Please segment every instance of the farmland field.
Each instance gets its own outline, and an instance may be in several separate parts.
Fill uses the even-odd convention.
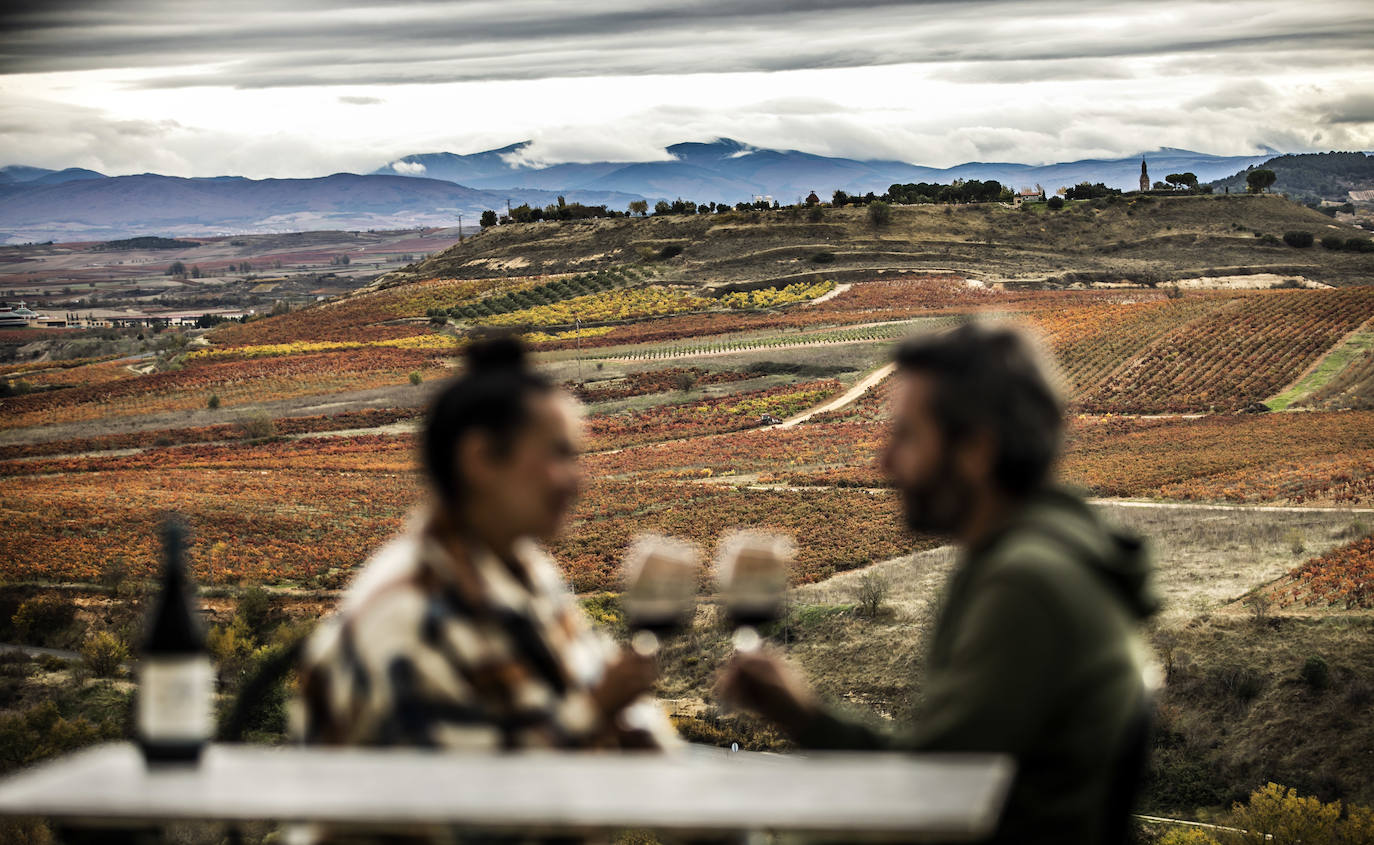
[[[1277,289],[1169,282],[1210,277],[1185,244],[1166,261],[1170,277],[1141,276],[1149,251],[1132,240],[1111,263],[1062,244],[1059,264],[1030,280],[1010,275],[1008,252],[989,253],[987,274],[969,268],[992,213],[965,209],[947,216],[914,211],[895,226],[911,240],[792,220],[713,222],[682,258],[610,261],[541,251],[537,276],[496,275],[482,262],[556,229],[492,231],[346,295],[275,316],[203,329],[111,337],[47,332],[9,339],[0,412],[0,516],[7,533],[0,574],[11,595],[80,594],[85,620],[156,571],[155,527],[164,512],[183,513],[193,528],[193,575],[225,602],[214,619],[227,632],[235,598],[261,586],[301,620],[327,606],[375,547],[400,528],[424,497],[414,438],[426,405],[453,369],[456,351],[476,331],[508,326],[524,331],[540,367],[584,403],[584,488],[565,535],[550,549],[572,585],[614,630],[621,555],[638,532],[667,531],[710,549],[724,530],[750,524],[798,536],[794,608],[779,638],[822,689],[878,719],[906,713],[911,668],[956,555],[941,539],[906,533],[897,497],[875,465],[886,431],[890,376],[840,407],[809,415],[885,365],[901,337],[985,319],[1031,330],[1056,368],[1069,415],[1058,479],[1084,491],[1108,518],[1152,537],[1168,607],[1150,637],[1176,668],[1166,705],[1181,743],[1164,756],[1173,782],[1203,767],[1220,772],[1189,793],[1154,791],[1157,807],[1224,806],[1229,786],[1302,769],[1275,725],[1282,706],[1334,719],[1339,697],[1293,705],[1291,655],[1321,654],[1352,701],[1371,683],[1371,531],[1374,520],[1374,344],[1374,260],[1341,254],[1323,283],[1298,273]],[[688,731],[728,724],[768,747],[776,739],[710,709],[709,672],[728,647],[703,584],[704,605],[690,639],[667,650],[660,692]],[[1145,226],[1118,207],[1074,206],[1065,222],[1008,216],[1001,231],[1048,237],[1095,219],[1116,227]],[[1220,700],[1211,678],[1245,658],[1271,679],[1253,705]],[[952,233],[961,220],[973,229],[947,253],[949,266],[893,266],[886,252]],[[861,620],[854,611],[865,574],[882,575],[893,585],[885,617]],[[623,229],[567,224],[593,257],[614,253]],[[1374,799],[1374,777],[1349,760],[1332,770],[1348,796]],[[834,276],[807,263],[827,233],[850,240]],[[1183,201],[1140,206],[1139,217],[1182,227]],[[1312,740],[1338,761],[1345,753],[1334,729]],[[1257,736],[1219,752],[1218,730]],[[638,229],[648,244],[669,224],[650,217]],[[753,238],[797,243],[732,254]],[[1374,726],[1362,716],[1349,729],[1365,738]],[[1256,247],[1226,241],[1233,257]],[[1240,207],[1278,213],[1259,200]]]

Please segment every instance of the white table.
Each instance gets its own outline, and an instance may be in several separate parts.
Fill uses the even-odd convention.
[[[464,754],[403,749],[336,749],[218,745],[207,748],[200,764],[148,768],[135,745],[113,742],[48,762],[0,780],[0,815],[48,817],[62,824],[122,826],[197,820],[223,822],[272,820],[337,824],[349,829],[406,830],[437,826],[492,830],[591,832],[630,828],[691,833],[769,831],[841,835],[845,838],[976,839],[992,831],[1014,769],[1009,758],[991,755],[814,754],[803,757],[751,754],[548,753]]]

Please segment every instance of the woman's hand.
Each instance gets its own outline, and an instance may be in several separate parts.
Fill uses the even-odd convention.
[[[820,703],[799,671],[772,650],[761,649],[755,651],[737,652],[726,665],[714,687],[714,696],[726,703],[750,710],[777,724],[794,737],[798,735],[820,710]]]
[[[608,719],[612,718],[638,697],[651,690],[657,678],[657,662],[653,656],[647,657],[629,649],[621,649],[619,655],[607,665],[606,671],[600,682],[591,693],[603,715]]]

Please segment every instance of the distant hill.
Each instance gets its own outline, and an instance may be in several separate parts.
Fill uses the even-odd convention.
[[[1274,171],[1277,178],[1270,190],[1302,202],[1326,200],[1340,202],[1350,201],[1350,191],[1374,191],[1374,156],[1360,152],[1329,152],[1325,153],[1283,155],[1269,159],[1256,165]],[[1228,189],[1233,193],[1245,191],[1247,169],[1211,183],[1214,191],[1219,192]]]
[[[46,185],[59,184],[70,181],[108,178],[103,174],[83,168],[68,168],[60,171],[20,165],[12,165],[0,168],[0,185]]]
[[[1153,284],[1178,279],[1274,274],[1261,287],[1295,276],[1332,285],[1365,284],[1374,270],[1374,254],[1286,246],[1280,238],[1289,231],[1364,237],[1360,230],[1278,196],[1233,196],[1117,197],[1075,202],[1056,212],[1040,206],[1023,210],[992,203],[955,206],[905,205],[893,207],[891,224],[875,230],[862,207],[824,208],[817,222],[796,209],[622,218],[575,222],[501,225],[378,280],[379,287],[439,278],[475,278],[504,275],[511,266],[531,275],[585,272],[644,262],[661,278],[696,285],[737,288],[825,278],[839,282],[870,279],[879,271],[952,270],[984,281],[1059,286],[1095,282]],[[681,251],[666,260],[661,250],[669,245]]]
[[[460,213],[474,227],[482,210],[504,208],[506,202],[546,205],[557,201],[555,192],[528,190],[488,192],[438,180],[371,175],[339,174],[321,178],[252,180],[238,177],[191,179],[149,174],[43,183],[44,174],[20,183],[7,185],[0,194],[0,242],[108,240],[146,235],[179,236],[334,229],[339,230],[390,229],[455,225]],[[624,208],[635,196],[605,190],[567,191],[568,201]]]
[[[1153,181],[1175,172],[1193,172],[1203,181],[1222,177],[1273,156],[1273,150],[1261,156],[1219,156],[1168,148],[1120,159],[1093,159],[1042,165],[974,161],[948,168],[935,168],[894,161],[853,159],[755,147],[723,137],[711,143],[681,143],[666,147],[664,160],[641,162],[606,162],[530,165],[522,156],[530,141],[473,154],[433,153],[406,156],[389,163],[374,173],[440,179],[482,189],[528,188],[613,190],[658,199],[685,199],[734,203],[760,195],[772,196],[783,204],[794,203],[814,190],[826,200],[836,188],[852,193],[883,192],[893,183],[994,179],[1013,188],[1040,184],[1051,190],[1089,180],[1128,190],[1138,187],[1141,158],[1146,159]]]

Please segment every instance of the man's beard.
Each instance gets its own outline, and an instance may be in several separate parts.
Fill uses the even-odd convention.
[[[972,506],[973,494],[972,486],[955,471],[950,456],[946,452],[934,473],[925,481],[901,490],[905,521],[912,532],[954,535],[964,523]]]

